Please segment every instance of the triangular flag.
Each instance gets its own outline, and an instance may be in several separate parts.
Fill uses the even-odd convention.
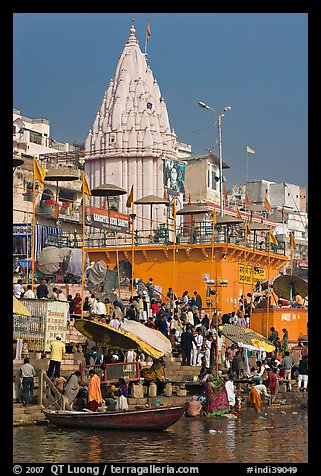
[[[290,232],[290,244],[291,248],[295,249],[297,248],[296,245],[294,237],[294,232]]]
[[[251,148],[248,146],[247,146],[246,150],[248,153],[255,154],[255,150]]]
[[[147,42],[151,34],[150,23],[149,19],[148,21],[147,28],[146,36],[146,40]]]
[[[246,192],[245,194],[245,204],[246,208],[250,208],[251,201],[250,200]]]
[[[176,219],[176,199],[174,196],[173,203],[173,218],[175,222]]]
[[[86,194],[89,200],[92,195],[86,179],[84,172],[81,172],[82,180],[82,182],[81,191]]]
[[[128,207],[129,208],[133,202],[133,184],[132,186],[126,202],[126,207]]]
[[[238,207],[236,209],[236,214],[237,218],[241,219],[242,220],[243,220],[242,216]]]
[[[271,229],[269,232],[269,241],[276,246],[278,246],[279,243],[278,242]]]
[[[266,196],[265,198],[265,203],[264,205],[266,210],[270,212],[272,212],[272,208],[268,199],[267,198]]]
[[[164,200],[168,200],[168,197],[166,189],[164,189],[163,198]]]
[[[45,186],[44,181],[46,174],[46,172],[37,161],[36,157],[34,157],[34,180],[38,180],[40,186],[43,187]]]
[[[227,200],[227,196],[228,198],[227,193],[227,189],[225,181],[223,187],[224,199],[226,203]]]
[[[245,239],[250,235],[251,231],[249,226],[247,222],[245,225]]]

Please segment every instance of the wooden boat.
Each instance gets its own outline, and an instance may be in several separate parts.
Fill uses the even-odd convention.
[[[188,402],[182,406],[154,407],[140,409],[121,411],[120,410],[114,411],[100,412],[80,411],[44,410],[44,414],[49,421],[59,427],[85,429],[118,430],[136,430],[140,431],[153,430],[163,430],[176,423],[183,414],[187,408]]]

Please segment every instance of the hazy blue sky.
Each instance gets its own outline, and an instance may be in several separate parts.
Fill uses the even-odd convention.
[[[216,119],[215,113],[198,107],[197,101],[205,102],[219,112],[227,105],[233,108],[223,117],[223,160],[232,167],[224,172],[228,189],[235,183],[244,183],[246,178],[246,146],[253,148],[257,154],[248,156],[249,178],[292,183],[307,187],[308,164],[307,131],[308,29],[308,15],[304,13],[135,13],[136,38],[144,51],[147,23],[150,19],[151,34],[148,44],[148,61],[166,102],[171,126],[177,134],[177,140],[190,144],[194,154],[206,153],[209,148],[218,154]],[[133,13],[16,13],[13,19],[13,106],[21,110],[21,114],[34,118],[44,117],[50,121],[52,138],[65,142],[84,142],[95,118],[110,80],[114,74],[119,57],[128,38]]]

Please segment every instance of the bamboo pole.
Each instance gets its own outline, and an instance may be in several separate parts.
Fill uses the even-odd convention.
[[[84,297],[84,282],[85,262],[85,253],[84,249],[85,233],[85,194],[83,189],[82,192],[82,265],[81,286],[82,284],[81,293],[81,300],[82,298],[81,305],[81,319],[83,319],[83,315]]]
[[[176,281],[176,231],[176,199],[174,196],[173,203],[173,209],[175,210],[173,214],[174,223],[174,227],[173,248],[173,271],[172,280],[173,284],[172,289],[172,311],[171,313],[174,318],[174,300]]]
[[[33,206],[32,217],[31,238],[31,278],[32,291],[34,291],[34,278],[35,252],[35,201],[35,175],[33,172]]]
[[[134,225],[135,221],[134,212],[134,202],[133,200],[131,204],[132,226],[132,247],[131,251],[132,263],[131,284],[131,294],[133,298],[134,292],[134,275],[135,277],[134,270],[134,242],[135,230]]]

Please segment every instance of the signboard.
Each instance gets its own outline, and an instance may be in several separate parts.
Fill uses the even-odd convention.
[[[86,206],[85,223],[86,225],[101,229],[109,229],[109,218],[110,220],[110,230],[112,231],[129,232],[130,216],[113,211],[110,211],[108,215],[108,210],[100,208]]]
[[[69,306],[69,302],[57,301],[47,301],[47,312],[45,326],[45,341],[44,343],[45,347],[44,352],[50,352],[50,346],[51,342],[55,340],[58,333],[61,337],[61,341],[65,342],[66,335],[67,321],[67,311]]]
[[[179,162],[175,160],[165,159],[164,164],[164,184],[167,189],[174,194],[178,195],[180,193],[184,193],[185,171],[186,164],[182,162]]]
[[[238,282],[252,285],[256,283],[258,281],[262,282],[261,281],[266,279],[266,272],[265,268],[257,266],[246,265],[239,263],[238,274]]]

